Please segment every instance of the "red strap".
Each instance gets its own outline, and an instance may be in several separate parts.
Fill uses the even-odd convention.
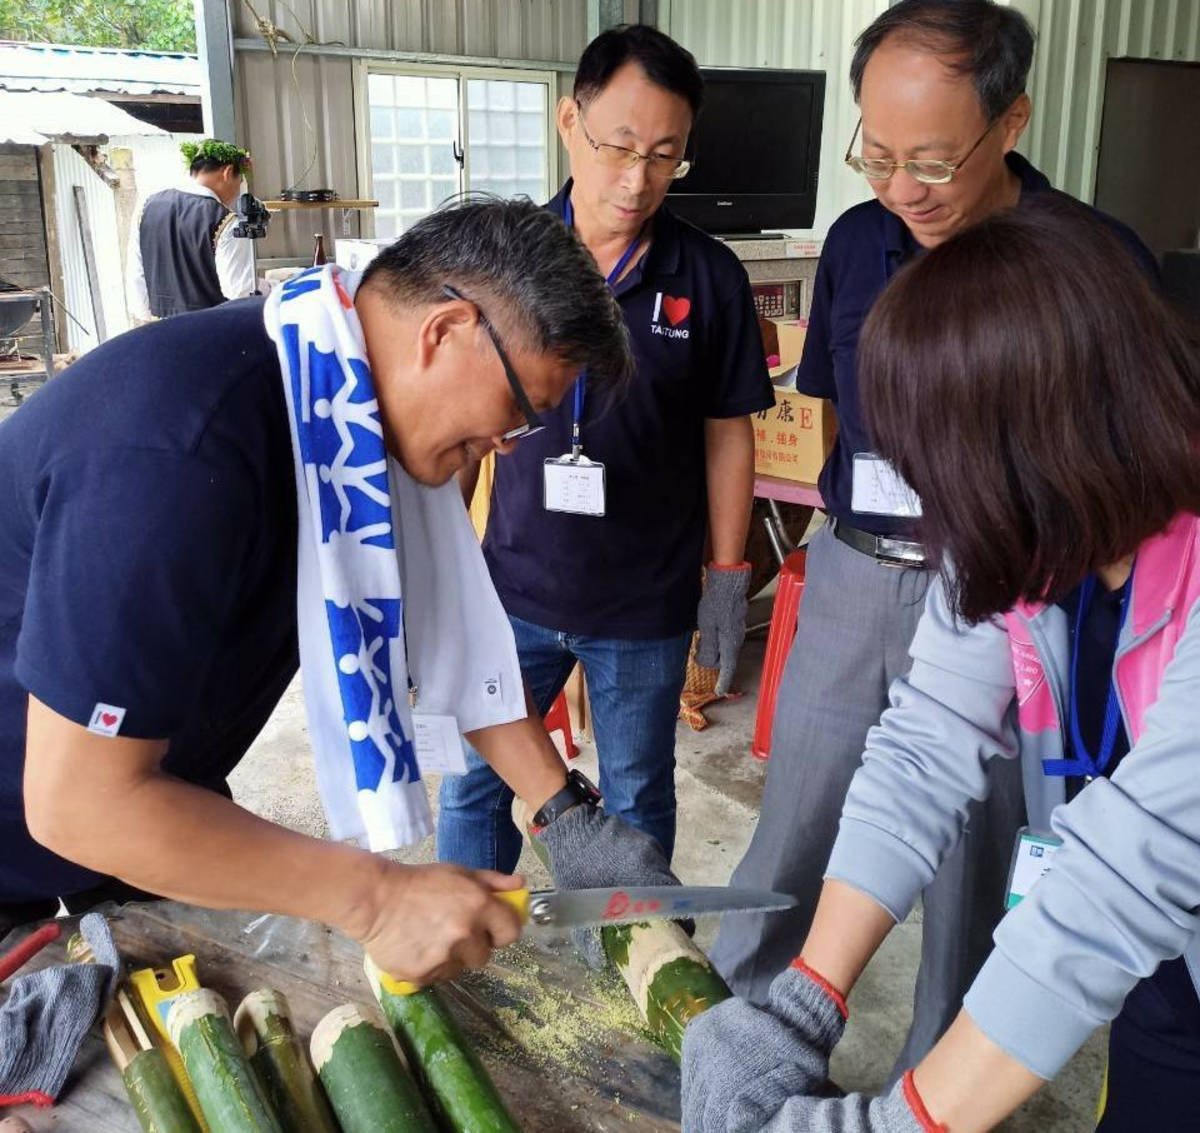
[[[706,567],[710,571],[720,571],[737,572],[748,571],[752,569],[752,564],[747,560],[737,564],[724,565],[713,562],[709,562]]]
[[[927,1109],[915,1086],[914,1073],[910,1068],[902,1078],[902,1088],[903,1096],[911,1111],[925,1133],[948,1133],[947,1126],[934,1120]]]
[[[40,1108],[47,1108],[53,1106],[54,1099],[42,1091],[35,1090],[13,1095],[6,1095],[0,1094],[0,1107],[30,1104]]]
[[[848,1020],[849,1013],[845,998],[839,990],[806,963],[801,956],[797,956],[791,963],[791,967],[799,971],[827,993],[836,1005],[844,1020]]]
[[[58,939],[61,934],[61,926],[53,921],[40,927],[0,958],[0,982],[2,982],[19,969],[46,945]]]

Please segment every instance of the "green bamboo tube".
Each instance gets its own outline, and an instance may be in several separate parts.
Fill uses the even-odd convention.
[[[338,1127],[306,1053],[295,1032],[287,999],[281,992],[266,988],[253,991],[244,998],[234,1014],[234,1028],[285,1133],[338,1133]]]
[[[137,1053],[121,1073],[129,1099],[142,1129],[147,1133],[200,1133],[200,1129],[162,1051],[156,1047]]]
[[[314,1029],[310,1044],[312,1061],[344,1133],[437,1133],[437,1127],[418,1089],[402,1063],[390,1034],[368,1018],[356,1004],[345,1004],[329,1012]]]
[[[731,997],[732,993],[706,956],[675,921],[659,921],[629,925],[606,926],[600,930],[605,954],[621,976],[655,1039],[676,1061],[680,1061],[684,1029],[689,1021],[712,1005]],[[549,869],[548,856],[544,846],[530,835],[528,816],[521,801],[516,799],[512,815],[539,859]]]
[[[120,1074],[131,1104],[144,1133],[202,1133],[200,1128],[162,1050],[154,1045],[126,989],[122,986],[106,1010],[102,1028],[107,1048]]]
[[[202,988],[182,993],[171,1005],[167,1020],[168,1031],[179,1052],[207,1123],[218,1133],[284,1133],[277,1120],[234,1032],[225,1001],[211,989]]]
[[[409,995],[394,994],[382,988],[379,969],[368,956],[364,958],[364,969],[373,991],[406,1056],[409,1065],[431,1109],[452,1133],[521,1133],[519,1125],[510,1114],[486,1069],[470,1046],[436,988],[427,987]]]

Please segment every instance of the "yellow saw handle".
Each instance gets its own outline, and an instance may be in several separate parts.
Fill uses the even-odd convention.
[[[493,896],[515,910],[520,918],[523,925],[528,923],[529,917],[530,892],[526,887],[513,890],[495,891]],[[380,972],[380,984],[389,994],[405,996],[411,995],[420,990],[420,986],[406,981],[396,979],[386,973]]]

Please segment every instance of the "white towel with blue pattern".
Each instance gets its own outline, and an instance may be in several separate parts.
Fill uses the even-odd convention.
[[[352,299],[362,275],[329,265],[307,270],[275,289],[265,305],[265,324],[278,350],[291,426],[299,518],[297,607],[302,681],[320,794],[334,839],[355,839],[376,852],[414,843],[432,832],[431,813],[417,758],[409,689],[417,688],[419,712],[455,716],[461,733],[526,716],[523,687],[511,627],[498,599],[455,480],[435,489],[416,483],[386,451],[362,331]]]

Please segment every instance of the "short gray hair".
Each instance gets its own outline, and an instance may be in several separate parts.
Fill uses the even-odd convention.
[[[623,314],[589,252],[555,214],[525,199],[507,200],[488,195],[475,195],[450,202],[417,223],[369,263],[361,284],[377,286],[396,303],[418,305],[444,301],[446,284],[479,304],[491,322],[520,334],[527,349],[557,356],[588,371],[590,388],[610,396],[625,387],[634,370]]]

